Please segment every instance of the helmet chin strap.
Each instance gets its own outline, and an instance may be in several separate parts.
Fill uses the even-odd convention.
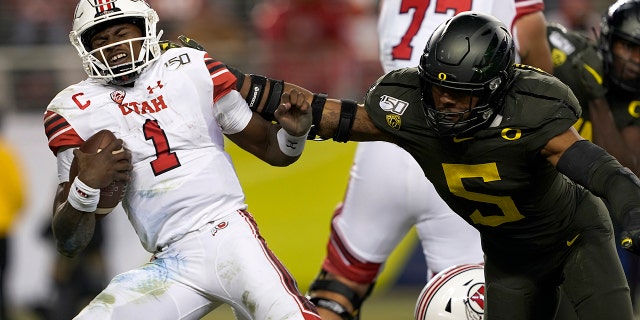
[[[125,85],[133,83],[138,78],[140,74],[140,70],[134,70],[132,71],[118,76],[114,76],[112,80],[108,82],[115,85]],[[144,62],[138,61],[133,63],[127,63],[120,66],[116,66],[110,69],[113,73],[121,73],[127,70],[118,70],[119,67],[135,69]]]

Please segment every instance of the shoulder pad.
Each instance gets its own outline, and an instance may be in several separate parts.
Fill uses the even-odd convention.
[[[369,89],[365,97],[365,100],[372,95],[377,95],[379,96],[384,94],[394,96],[404,95],[408,92],[413,93],[420,91],[420,77],[417,68],[405,68],[392,71],[380,77]]]
[[[582,111],[577,99],[568,86],[555,77],[545,73],[545,74],[530,70],[520,70],[516,75],[518,78],[509,95],[513,99],[505,105],[508,106],[516,106],[517,113],[522,112],[523,114],[516,118],[525,119],[532,119],[534,123],[540,121],[546,121],[549,119],[567,117],[576,120],[580,116]]]

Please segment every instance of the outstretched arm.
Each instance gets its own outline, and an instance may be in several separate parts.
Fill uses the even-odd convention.
[[[273,166],[286,166],[296,161],[300,156],[303,150],[311,124],[311,111],[308,105],[303,104],[303,100],[291,105],[278,105],[273,115],[275,122],[266,120],[257,113],[249,111],[245,108],[234,108],[241,110],[245,117],[249,117],[249,122],[241,131],[234,133],[225,133],[228,138],[240,147]],[[230,93],[238,97],[236,101],[241,100],[237,92]],[[217,104],[224,104],[228,99],[223,100]],[[234,116],[224,115],[223,118],[231,118]]]
[[[354,101],[343,99],[332,99],[320,94],[315,94],[308,90],[297,85],[255,75],[243,74],[236,70],[232,70],[238,79],[238,89],[242,96],[251,101],[256,91],[256,83],[266,82],[261,90],[261,99],[251,108],[267,119],[272,118],[269,111],[275,108],[276,104],[297,105],[302,102],[312,108],[313,126],[310,139],[333,139],[340,142],[353,141],[375,141],[379,140],[393,142],[393,138],[376,127],[362,104],[358,104]],[[282,97],[278,100],[272,99],[274,94]],[[265,80],[256,81],[259,77]]]
[[[338,142],[355,141],[385,141],[394,142],[393,137],[378,129],[370,118],[363,104],[358,104],[354,101],[343,99],[327,99],[326,95],[316,94],[297,85],[279,80],[268,78],[260,75],[246,74],[231,66],[227,66],[228,70],[232,72],[237,80],[237,90],[249,105],[250,109],[259,114],[268,121],[282,121],[283,119],[276,118],[275,112],[284,101],[280,98],[287,93],[287,107],[302,107],[302,102],[306,102],[312,110],[312,116],[313,120],[309,140],[318,138],[322,140],[331,138]],[[180,44],[199,50],[206,50],[194,40],[184,36],[179,36]],[[182,46],[171,42],[163,42],[162,47],[164,51],[172,48]],[[242,137],[226,135],[234,142],[238,141],[244,145]],[[257,119],[251,119],[261,126],[266,125]],[[294,96],[289,96],[288,93],[294,93]]]

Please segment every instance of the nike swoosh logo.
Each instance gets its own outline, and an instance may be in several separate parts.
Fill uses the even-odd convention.
[[[460,138],[454,137],[453,138],[453,142],[456,143],[462,142],[468,140],[473,139],[473,137]]]
[[[576,240],[580,237],[581,234],[577,234],[573,239],[567,241],[566,243],[568,247],[572,246]]]

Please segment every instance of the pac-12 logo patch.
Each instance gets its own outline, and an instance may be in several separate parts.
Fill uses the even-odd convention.
[[[388,125],[392,128],[396,130],[400,130],[401,124],[401,117],[398,115],[393,114],[389,114],[385,117]]]
[[[126,96],[126,92],[122,90],[115,90],[117,91],[113,91],[110,95],[111,99],[119,105],[121,105],[124,100],[125,96]]]

